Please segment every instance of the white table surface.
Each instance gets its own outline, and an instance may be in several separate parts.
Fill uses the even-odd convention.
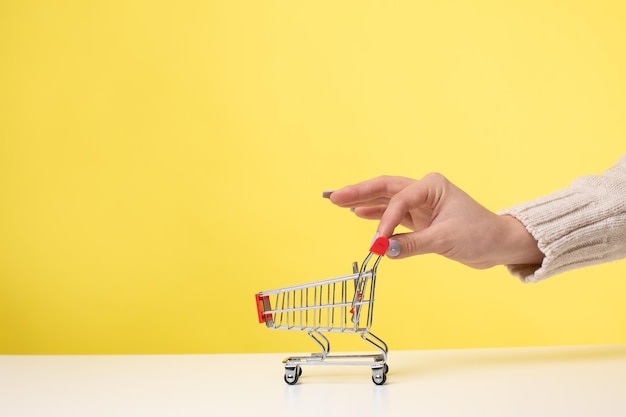
[[[0,356],[0,417],[31,416],[151,416],[343,416],[569,416],[626,416],[626,345],[614,346],[418,351],[392,351],[389,355],[390,371],[386,385],[376,386],[371,381],[371,371],[368,367],[346,366],[305,366],[298,384],[291,386],[284,383],[282,361],[287,354],[162,355],[134,355]]]

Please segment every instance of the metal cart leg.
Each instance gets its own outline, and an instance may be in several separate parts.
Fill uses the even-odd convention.
[[[310,331],[309,333],[308,331],[308,336],[312,338],[318,345],[322,349],[321,356],[324,357],[328,355],[330,351],[330,343],[327,337],[325,336],[321,333],[317,331]]]

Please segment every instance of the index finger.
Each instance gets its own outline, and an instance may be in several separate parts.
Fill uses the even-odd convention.
[[[407,213],[414,209],[428,204],[431,199],[432,189],[425,181],[419,181],[410,186],[406,187],[397,193],[390,199],[384,212],[381,217],[378,228],[378,232],[380,235],[388,238],[392,236],[396,227],[401,224]]]

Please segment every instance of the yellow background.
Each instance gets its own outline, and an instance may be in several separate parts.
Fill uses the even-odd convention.
[[[0,353],[147,353],[308,351],[314,347],[302,333],[270,331],[256,322],[255,292],[347,274],[365,256],[377,224],[359,219],[321,198],[321,192],[383,174],[417,177],[439,170],[493,211],[563,188],[579,175],[598,173],[612,165],[624,151],[626,98],[626,3],[619,1],[329,1],[123,1],[99,2],[73,1],[2,1],[0,9]],[[523,285],[502,267],[479,272],[433,255],[399,261],[384,259],[380,266],[374,331],[396,349],[626,343],[625,263],[621,262],[570,272],[535,285]],[[362,346],[348,338],[338,344],[352,349]]]

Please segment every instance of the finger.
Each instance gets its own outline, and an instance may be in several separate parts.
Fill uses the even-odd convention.
[[[428,202],[430,190],[425,182],[417,182],[399,192],[391,198],[384,213],[382,214],[378,229],[378,232],[381,236],[390,237],[393,233],[396,227],[401,224],[409,211],[423,206]]]
[[[399,224],[414,231],[419,231],[429,226],[432,220],[430,214],[413,213],[415,214],[408,215],[403,218]],[[382,217],[386,209],[386,204],[385,206],[365,207],[359,207],[351,209],[359,218],[370,220],[380,220]]]
[[[388,206],[379,223],[378,233],[383,236],[390,237],[394,230],[406,217],[408,213],[412,210],[420,208],[426,208],[432,211],[433,218],[437,217],[437,208],[440,203],[448,193],[451,184],[443,175],[436,173],[430,173],[421,180],[414,182],[409,186],[400,191],[390,199]]]
[[[380,220],[386,208],[386,205],[376,205],[378,206],[366,207],[356,207],[353,211],[357,216],[364,219],[373,220]]]
[[[385,197],[381,197],[370,200],[359,202],[352,204],[346,207],[356,208],[359,207],[374,207],[379,206],[386,207],[390,199]]]
[[[421,231],[394,235],[390,239],[390,243],[387,255],[395,259],[400,259],[418,255],[433,253],[440,254],[444,243],[440,236],[436,226],[432,226]]]
[[[411,184],[414,180],[402,177],[397,177],[383,176],[345,187],[332,193],[329,198],[333,203],[342,207],[351,207],[371,205],[377,205],[385,202],[401,190]]]
[[[358,207],[367,207],[382,206],[386,206],[389,200],[389,198],[384,197],[380,197],[375,199],[367,201],[361,202],[356,202],[353,204],[342,204],[341,206],[353,208]],[[331,199],[331,195],[337,191],[323,191],[322,197],[327,199]]]

